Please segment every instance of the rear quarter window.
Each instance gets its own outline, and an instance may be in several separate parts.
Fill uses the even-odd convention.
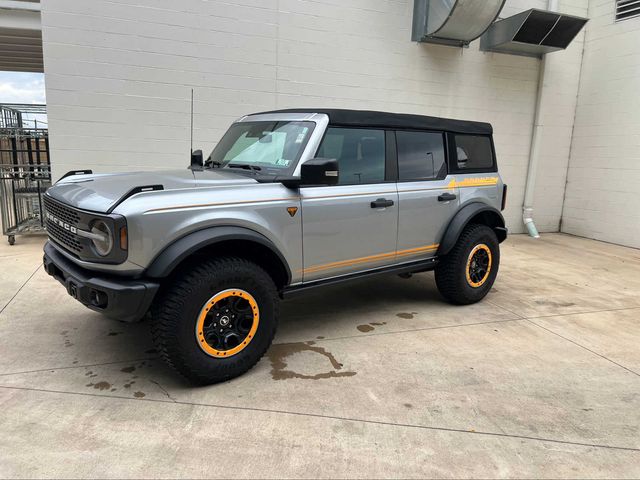
[[[492,143],[490,136],[468,135],[455,134],[453,137],[453,146],[451,158],[451,171],[475,173],[484,172],[495,172],[496,168]]]

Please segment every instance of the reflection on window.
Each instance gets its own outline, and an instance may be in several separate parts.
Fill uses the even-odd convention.
[[[339,184],[362,184],[383,182],[385,177],[385,139],[383,130],[358,129],[329,127],[318,150],[317,157],[334,158],[339,161]]]
[[[443,133],[413,132],[396,131],[399,175],[399,180],[427,180],[445,177],[447,172],[444,149]]]

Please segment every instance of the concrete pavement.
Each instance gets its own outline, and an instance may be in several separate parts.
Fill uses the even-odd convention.
[[[191,388],[163,366],[152,346],[146,324],[129,325],[107,320],[79,305],[40,268],[42,240],[18,237],[15,247],[0,242],[0,477],[62,477],[66,478],[337,477],[471,477],[640,478],[640,251],[555,233],[536,240],[513,235],[503,247],[501,271],[493,291],[481,304],[458,308],[441,302],[431,274],[419,274],[407,280],[393,276],[333,287],[285,302],[277,339],[265,358],[245,376],[215,387]]]

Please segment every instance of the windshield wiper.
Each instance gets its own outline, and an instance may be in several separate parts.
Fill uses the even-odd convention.
[[[228,164],[228,167],[233,168],[238,168],[248,170],[252,170],[259,171],[263,169],[259,166],[247,164]]]

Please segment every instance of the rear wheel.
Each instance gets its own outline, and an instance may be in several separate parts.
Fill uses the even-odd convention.
[[[173,284],[164,293],[161,300],[152,308],[152,332],[155,344],[161,355],[168,364],[193,383],[200,384],[211,384],[227,380],[243,374],[257,363],[270,345],[276,330],[279,300],[273,280],[262,268],[244,259],[228,257],[209,260],[178,275]]]
[[[499,243],[495,232],[486,225],[472,224],[464,229],[452,251],[443,258],[436,268],[435,273],[436,284],[441,294],[450,302],[456,304],[469,304],[477,302],[486,296],[493,284],[497,275],[500,259]]]

